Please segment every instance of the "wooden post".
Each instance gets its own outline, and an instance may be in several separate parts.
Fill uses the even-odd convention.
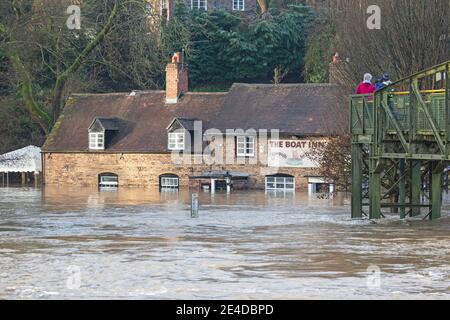
[[[38,181],[39,175],[36,171],[34,174],[34,187],[37,188],[38,186]]]
[[[442,174],[443,166],[440,164],[433,164],[431,172],[431,200],[432,208],[430,218],[432,220],[437,219],[441,217],[442,197]]]
[[[411,195],[410,195],[412,207],[411,210],[411,217],[419,216],[421,213],[420,207],[414,207],[414,205],[417,206],[421,204],[421,190],[422,186],[421,173],[421,160],[415,160],[411,162],[411,184],[410,189]]]
[[[198,218],[199,216],[198,212],[199,208],[199,205],[198,194],[194,193],[192,193],[191,198],[191,218]]]
[[[308,196],[312,196],[314,192],[314,185],[312,183],[308,183]]]
[[[406,210],[405,206],[406,200],[406,176],[405,178],[406,171],[406,160],[404,159],[400,159],[399,166],[400,175],[399,190],[399,201],[401,206],[400,211],[400,216],[403,220],[406,216]]]
[[[363,191],[362,186],[362,160],[360,146],[361,145],[353,143],[351,147],[352,149],[352,190],[351,209],[351,213],[352,219],[361,219],[363,215],[362,212],[362,195]]]
[[[370,219],[380,219],[381,217],[381,174],[377,172],[372,172],[374,173],[370,173],[370,185],[369,194],[370,200],[369,215]]]
[[[216,183],[215,179],[211,179],[211,194],[214,194],[215,193],[216,185],[215,187]]]
[[[383,169],[384,163],[383,164],[372,158],[370,161],[369,186],[369,196],[370,200],[369,213],[369,217],[371,220],[376,219],[381,219],[381,173]]]
[[[26,183],[26,174],[25,172],[21,172],[21,184],[23,187]]]
[[[9,172],[7,172],[7,187],[9,187]]]

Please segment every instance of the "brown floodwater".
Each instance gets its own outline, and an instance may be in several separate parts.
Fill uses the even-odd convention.
[[[156,190],[122,189],[116,192],[100,192],[90,189],[47,188],[43,190],[30,188],[0,188],[0,299],[286,299],[450,299],[450,219],[447,214],[439,221],[400,220],[395,215],[375,224],[367,220],[351,221],[349,201],[343,194],[331,199],[322,199],[302,193],[293,194],[254,192],[236,192],[231,195],[200,193],[199,219],[190,218],[189,191],[160,193]],[[450,205],[450,198],[444,196],[446,210]]]

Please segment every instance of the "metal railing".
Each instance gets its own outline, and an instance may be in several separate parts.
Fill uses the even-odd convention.
[[[402,92],[400,93],[393,93],[386,101],[391,112],[394,118],[403,132],[407,133],[410,128],[416,128],[418,134],[423,135],[433,135],[433,130],[431,124],[422,108],[415,108],[415,117],[410,114],[410,104],[411,96],[409,92]],[[355,135],[370,135],[374,133],[375,106],[375,97],[372,95],[353,95],[351,98],[351,105],[350,132]],[[442,134],[446,132],[448,124],[446,121],[446,105],[445,100],[446,98],[444,90],[433,90],[431,91],[422,91],[421,95],[428,113],[431,117],[431,119],[438,131]],[[394,122],[388,115],[383,123],[382,121],[383,129],[386,134],[394,134],[396,129]],[[380,104],[376,104],[380,109]],[[381,112],[385,115],[387,113]]]
[[[350,121],[350,132],[355,135],[370,135],[374,133],[374,95],[355,95],[351,96],[350,105],[351,112]]]

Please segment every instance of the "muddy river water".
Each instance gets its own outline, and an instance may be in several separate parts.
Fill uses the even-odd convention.
[[[419,299],[450,299],[450,218],[446,217],[437,221],[401,220],[393,216],[378,223],[350,220],[349,200],[343,194],[331,199],[320,199],[303,194],[266,194],[262,192],[238,192],[230,195],[201,193],[199,219],[190,218],[188,191],[161,193],[155,190],[121,189],[117,192],[100,192],[96,190],[51,188],[42,189],[24,188],[0,188],[0,299],[306,299]],[[450,198],[444,197],[446,209],[450,208]]]

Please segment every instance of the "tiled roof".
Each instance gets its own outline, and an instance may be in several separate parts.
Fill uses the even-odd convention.
[[[338,88],[330,84],[292,84],[272,85],[250,84],[234,84],[228,93],[185,93],[176,104],[170,105],[165,104],[165,91],[144,91],[133,94],[126,93],[73,95],[69,100],[61,116],[43,147],[43,151],[54,151],[77,152],[88,151],[88,128],[95,118],[101,119],[101,124],[118,130],[104,152],[167,152],[167,127],[176,118],[188,131],[193,125],[194,120],[202,120],[203,130],[214,128],[225,132],[226,129],[279,129],[281,133],[309,136],[329,135],[334,129],[335,125],[331,112],[336,110]]]
[[[165,93],[161,91],[149,91],[140,93],[133,96],[127,93],[73,95],[67,104],[62,114],[43,147],[43,151],[62,151],[73,152],[88,151],[88,129],[94,118],[118,118],[119,130],[104,152],[167,152],[167,127],[175,117],[201,119],[204,127],[216,115],[223,102],[225,93],[187,93],[175,105],[165,105]]]
[[[275,85],[253,84],[234,84],[226,97],[218,115],[211,123],[211,127],[221,130],[231,128],[247,130],[252,129],[279,129],[281,133],[290,133],[308,136],[317,135],[327,135],[334,130],[334,124],[329,117],[331,112],[336,110],[338,87],[330,84],[287,84]]]

